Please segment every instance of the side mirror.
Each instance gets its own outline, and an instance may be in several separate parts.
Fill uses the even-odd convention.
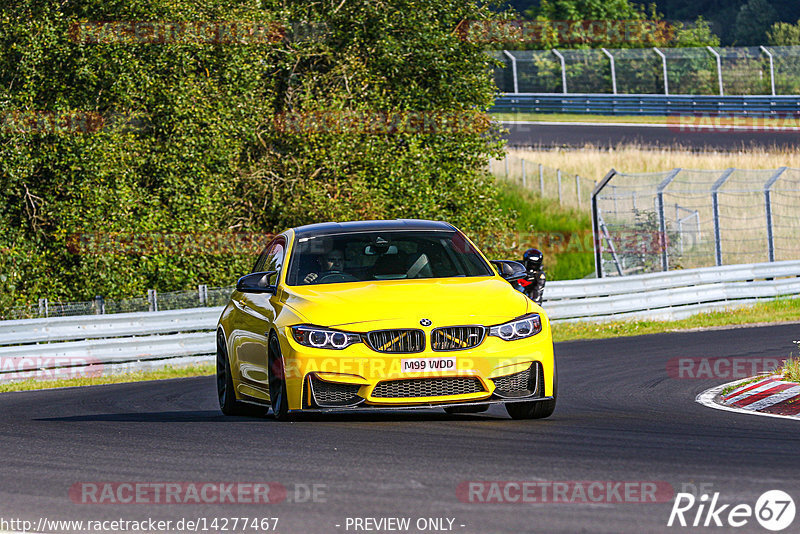
[[[276,294],[277,286],[269,284],[269,279],[273,276],[277,274],[277,271],[271,271],[267,272],[262,272],[252,273],[239,278],[236,285],[236,290],[245,293],[251,293],[262,294],[267,293],[272,294]]]
[[[491,262],[500,276],[510,283],[513,283],[525,278],[527,273],[524,265],[516,261],[504,260],[493,260]]]

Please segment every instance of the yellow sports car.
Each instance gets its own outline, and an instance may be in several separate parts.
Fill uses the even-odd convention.
[[[551,416],[556,404],[557,380],[550,323],[542,308],[512,286],[526,274],[523,266],[515,262],[489,262],[466,236],[448,223],[417,220],[395,220],[314,224],[284,231],[267,245],[256,262],[252,273],[240,278],[217,326],[217,390],[222,413],[229,415],[248,413],[252,404],[271,407],[276,419],[283,420],[300,411],[356,410],[442,407],[450,413],[484,412],[491,404],[502,403],[512,418],[541,418]]]

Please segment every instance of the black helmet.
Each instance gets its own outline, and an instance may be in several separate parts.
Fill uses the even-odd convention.
[[[535,248],[531,248],[526,250],[523,256],[524,263],[527,271],[536,271],[541,269],[543,260],[543,255],[541,251]]]

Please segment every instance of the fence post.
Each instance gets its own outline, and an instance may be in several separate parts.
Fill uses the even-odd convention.
[[[726,170],[714,184],[711,189],[712,197],[712,204],[715,239],[715,253],[716,265],[719,266],[723,265],[722,261],[721,238],[721,231],[719,217],[718,190],[721,188],[734,171],[734,168],[730,168]]]
[[[669,271],[669,265],[667,232],[664,208],[664,203],[663,192],[672,182],[682,169],[678,168],[673,170],[658,186],[656,199],[657,203],[659,222],[659,243],[661,247],[661,255],[662,271]]]
[[[653,47],[654,51],[661,57],[664,81],[664,94],[669,97],[668,74],[667,65],[667,61],[666,57],[657,47]]]
[[[543,165],[539,163],[538,167],[539,171],[539,178],[540,184],[541,196],[544,197],[544,176]]]
[[[770,71],[771,91],[772,96],[776,96],[775,76],[774,67],[774,60],[773,55],[767,48],[762,45],[760,48],[769,58]]]
[[[562,91],[565,95],[568,93],[567,86],[565,59],[563,55],[556,49],[551,50],[559,59],[561,64],[562,84]]]
[[[95,300],[95,314],[105,314],[105,304],[104,297],[99,295],[97,295],[94,300]]]
[[[513,55],[506,50],[503,50],[503,53],[511,60],[512,68],[513,86],[514,94],[519,94],[518,83],[518,79],[516,59]]]
[[[578,207],[580,207],[581,203],[580,181],[580,176],[576,174],[575,176],[576,180],[576,192]]]
[[[147,297],[149,305],[149,312],[157,312],[158,310],[157,291],[153,289],[148,289],[148,293]]]
[[[505,176],[507,180],[509,177],[509,171],[508,154],[506,153],[504,158],[505,168]]]
[[[711,46],[707,46],[707,49],[714,55],[716,59],[718,79],[719,89],[720,96],[724,96],[724,91],[722,74],[721,57],[717,51]]]
[[[41,316],[48,317],[49,315],[48,304],[48,300],[45,298],[39,298],[38,300],[39,314],[40,318]]]
[[[774,184],[787,169],[787,167],[782,167],[765,183],[764,190],[767,233],[768,245],[768,262],[775,262],[773,223],[771,204],[771,189]]]
[[[522,180],[522,182],[523,188],[527,188],[526,170],[525,163],[525,158],[521,159]]]
[[[616,169],[611,169],[601,182],[597,184],[591,194],[591,200],[590,200],[592,219],[593,240],[595,256],[595,262],[596,274],[598,279],[603,277],[602,260],[602,239],[600,235],[600,229],[599,214],[597,202],[597,196],[605,187],[608,183],[617,173]]]
[[[560,169],[557,170],[558,193],[559,205],[563,204],[562,203],[562,174]]]
[[[611,73],[612,79],[612,88],[613,94],[617,95],[617,85],[615,67],[615,60],[613,55],[605,48],[601,48],[602,52],[609,58],[610,62]]]

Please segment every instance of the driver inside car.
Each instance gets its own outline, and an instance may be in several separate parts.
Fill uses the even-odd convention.
[[[303,280],[307,284],[313,282],[326,273],[343,271],[344,265],[344,255],[343,251],[336,249],[332,249],[324,255],[321,261],[321,273],[313,272],[308,273]]]

